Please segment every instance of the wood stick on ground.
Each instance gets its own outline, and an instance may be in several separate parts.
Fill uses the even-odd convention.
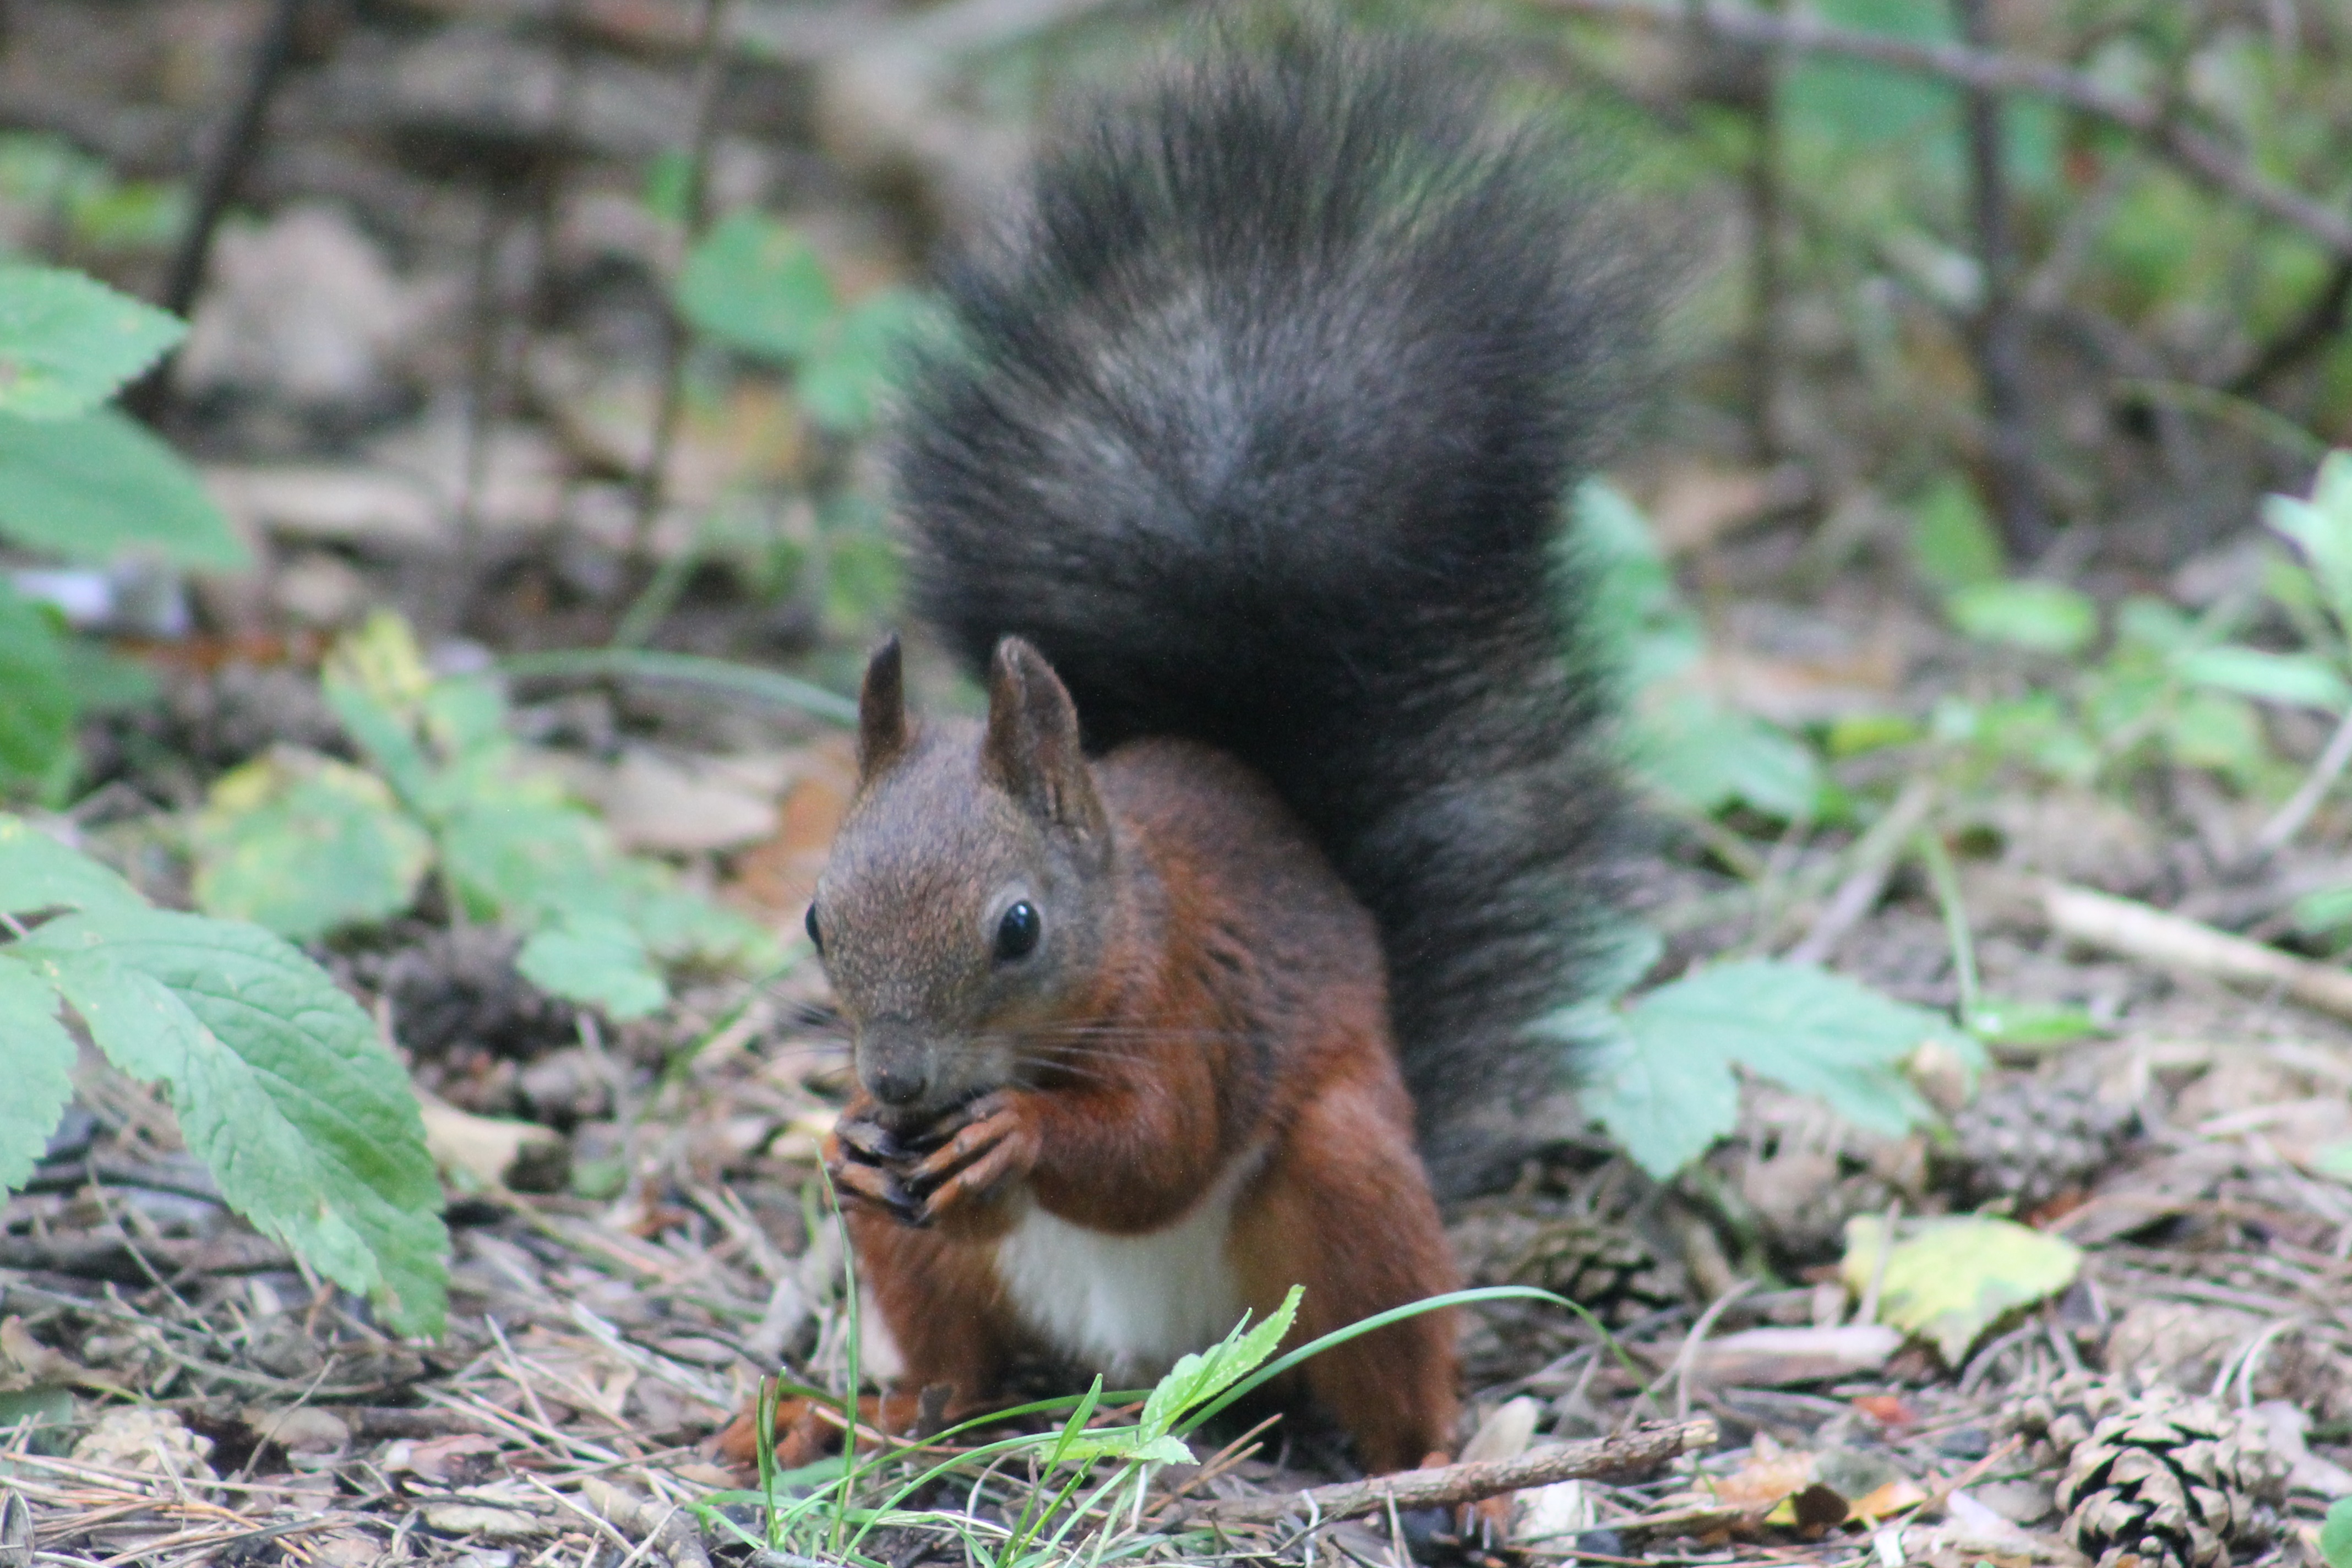
[[[1295,1512],[1328,1521],[1385,1510],[1455,1505],[1570,1479],[1631,1476],[1653,1469],[1684,1452],[1712,1447],[1718,1439],[1715,1422],[1702,1418],[1685,1422],[1649,1425],[1596,1440],[1535,1449],[1510,1458],[1440,1467],[1287,1492],[1219,1500],[1193,1512],[1194,1520],[1222,1523],[1270,1522]]]
[[[2064,937],[2160,968],[2184,969],[2238,984],[2277,987],[2299,1002],[2341,1017],[2352,1018],[2352,973],[2319,964],[2143,903],[2075,887],[2050,883],[2043,889],[2043,901],[2051,927]]]

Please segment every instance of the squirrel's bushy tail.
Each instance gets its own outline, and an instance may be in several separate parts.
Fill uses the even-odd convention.
[[[1609,684],[1580,643],[1582,584],[1559,546],[1566,494],[1622,405],[1647,295],[1571,147],[1538,122],[1503,112],[1492,72],[1445,45],[1356,37],[1308,25],[1252,47],[1227,37],[1212,54],[1071,123],[1043,152],[1020,213],[948,281],[956,340],[910,375],[896,461],[897,495],[913,536],[916,608],[978,670],[1004,633],[1031,638],[1071,689],[1091,747],[1158,733],[1192,737],[1239,755],[1271,779],[1380,923],[1403,1064],[1440,1189],[1477,1182],[1495,1152],[1472,1128],[1476,1115],[1556,1073],[1562,1047],[1527,1026],[1576,994],[1605,917],[1608,843],[1619,795],[1600,750]]]

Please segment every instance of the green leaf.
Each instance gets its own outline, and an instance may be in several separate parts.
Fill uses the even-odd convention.
[[[0,534],[24,546],[79,561],[104,563],[128,548],[150,551],[175,565],[231,572],[250,566],[249,555],[191,469],[170,447],[127,416],[108,408],[68,418],[36,421],[0,414]]]
[[[2323,935],[2352,926],[2352,885],[2320,889],[2305,895],[2291,906],[2297,931],[2309,935]]]
[[[1965,1021],[1969,1033],[1986,1044],[2030,1049],[2061,1045],[2099,1035],[2104,1030],[2086,1010],[2071,1005],[2022,1002],[1988,998],[1981,1000]]]
[[[216,780],[192,833],[194,900],[208,914],[251,921],[291,941],[308,941],[352,925],[381,921],[408,907],[431,861],[433,843],[425,830],[401,813],[389,788],[377,776],[326,757],[286,746],[247,763]]]
[[[227,1203],[345,1288],[372,1293],[389,1323],[401,1332],[438,1332],[446,1310],[446,1234],[439,1216],[441,1194],[424,1140],[421,1116],[405,1075],[356,1004],[300,952],[255,926],[164,911],[116,910],[62,917],[37,928],[9,951],[42,971],[80,1015],[92,1037],[122,1071],[168,1086],[186,1145],[211,1166]]]
[[[840,433],[855,433],[871,424],[899,346],[924,330],[927,313],[922,299],[909,290],[889,289],[863,300],[842,317],[835,331],[828,334],[823,351],[804,361],[795,388],[811,419],[822,428]]]
[[[1969,1054],[1974,1047],[1939,1016],[1815,968],[1762,959],[1720,965],[1657,988],[1622,1014],[1621,1035],[1601,1044],[1581,1101],[1644,1170],[1664,1180],[1699,1154],[1737,1123],[1736,1065],[1820,1100],[1861,1127],[1894,1136],[1929,1120],[1932,1112],[1902,1072],[1902,1065],[1919,1046],[1935,1039]]]
[[[444,868],[468,914],[477,919],[501,919],[528,929],[559,918],[586,913],[621,915],[625,897],[605,875],[616,858],[601,823],[583,811],[555,800],[520,795],[460,802],[443,828],[440,844]]]
[[[1880,1278],[1879,1321],[1933,1343],[1948,1367],[1961,1367],[1971,1346],[2003,1315],[2064,1290],[2080,1272],[2082,1251],[2068,1241],[2001,1219],[1978,1216],[1927,1221],[1886,1255],[1881,1275],[1880,1254],[1885,1249],[1885,1223],[1879,1216],[1863,1215],[1847,1220],[1841,1278],[1857,1296],[1866,1293],[1873,1277]]]
[[[1691,809],[1707,814],[1741,802],[1770,816],[1790,819],[1811,816],[1821,797],[1822,775],[1816,757],[1801,741],[1759,718],[1732,710],[1700,694],[1685,692],[1649,704],[1635,715],[1630,759],[1636,772],[1654,786]]]
[[[83,414],[98,405],[181,340],[187,329],[177,319],[72,270],[19,265],[0,265],[0,412],[30,419],[57,419]]]
[[[2352,701],[2352,688],[2323,660],[2309,654],[2282,654],[2233,645],[2199,649],[2180,657],[2176,667],[2184,679],[2193,684],[2274,703],[2314,708],[2335,714]]]
[[[2245,700],[2210,690],[2187,693],[2175,706],[2164,728],[2165,742],[2172,757],[2183,765],[2221,772],[2242,781],[2251,781],[2269,754],[2266,738],[2258,714]]]
[[[593,913],[570,916],[530,936],[518,955],[515,966],[523,976],[553,995],[597,1007],[615,1020],[645,1016],[667,1003],[669,993],[637,931],[624,920]]]
[[[5,579],[0,579],[0,784],[39,781],[48,777],[73,751],[78,710],[70,679],[67,639],[51,612],[16,594]]]
[[[2001,579],[2007,568],[2002,542],[1974,489],[1956,476],[1947,475],[1913,505],[1912,551],[1917,573],[1929,586],[1947,592]]]
[[[321,694],[347,733],[411,810],[426,812],[435,792],[436,770],[416,735],[416,719],[432,688],[432,679],[406,621],[390,611],[380,611],[336,642],[322,668]]]
[[[2273,495],[2264,501],[2263,518],[2268,526],[2296,543],[2303,552],[2340,625],[2352,629],[2352,449],[2332,452],[2320,465],[2309,500]]]
[[[791,363],[814,350],[838,309],[833,286],[815,253],[795,232],[762,214],[744,210],[722,219],[692,248],[677,284],[677,303],[681,314],[695,330],[723,346],[764,358]]]
[[[2329,1568],[2352,1568],[2352,1498],[2341,1498],[2330,1504],[2319,1532],[2318,1544],[2320,1554]]]
[[[0,1096],[0,1193],[13,1191],[28,1178],[73,1091],[69,1073],[76,1058],[76,1045],[58,1016],[59,997],[46,977],[13,957],[9,949],[0,946],[0,1068],[9,1089]]]
[[[148,902],[115,872],[51,837],[18,816],[0,812],[0,913],[26,914],[55,909],[96,910],[144,909]]]
[[[1140,1418],[1140,1427],[1154,1438],[1170,1431],[1184,1415],[1219,1394],[1273,1355],[1294,1322],[1304,1289],[1294,1284],[1281,1305],[1253,1329],[1244,1318],[1223,1341],[1206,1352],[1183,1354],[1152,1390]]]
[[[1588,1037],[1587,1078],[1578,1095],[1581,1105],[1639,1166],[1664,1182],[1695,1161],[1738,1125],[1739,1085],[1727,1060],[1699,1049],[1672,1058],[1652,1055],[1621,1016],[1612,1034]]]
[[[2080,652],[2097,636],[2098,619],[2095,604],[2084,594],[2060,584],[2027,579],[1980,584],[1955,592],[1946,605],[1955,626],[1971,638],[2060,657]]]

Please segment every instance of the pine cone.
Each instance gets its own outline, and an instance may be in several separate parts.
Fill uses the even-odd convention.
[[[2085,1188],[2137,1125],[2135,1109],[2102,1099],[2089,1080],[2022,1078],[1994,1083],[1952,1118],[1955,1145],[1937,1155],[1939,1173],[1970,1206],[2005,1197],[2016,1212],[2031,1212],[2066,1193]]]
[[[1528,1284],[1573,1300],[1612,1328],[1621,1327],[1684,1300],[1678,1271],[1665,1263],[1636,1235],[1601,1223],[1588,1215],[1539,1202],[1500,1200],[1466,1208],[1451,1229],[1466,1276],[1476,1284]]]
[[[2032,1446],[2028,1451],[2036,1470],[2062,1471],[2077,1447],[2102,1420],[2131,1399],[2135,1385],[2118,1379],[2086,1372],[2066,1373],[2051,1384],[2011,1402],[2004,1415],[2004,1425],[2026,1437]]]
[[[2261,1430],[2212,1401],[2181,1395],[2161,1387],[2117,1400],[2074,1446],[2054,1500],[2068,1515],[2063,1531],[2068,1542],[2105,1568],[2226,1568],[2230,1545],[2256,1540],[2255,1508],[2276,1489],[2277,1472]]]

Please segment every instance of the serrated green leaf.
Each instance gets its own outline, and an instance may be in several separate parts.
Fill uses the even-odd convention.
[[[1293,1324],[1304,1289],[1293,1285],[1280,1306],[1254,1328],[1244,1319],[1222,1342],[1206,1352],[1181,1356],[1150,1393],[1139,1424],[1141,1430],[1154,1440],[1171,1430],[1178,1420],[1251,1372],[1275,1352]]]
[[[28,1178],[73,1091],[69,1073],[76,1058],[75,1043],[58,1017],[59,996],[46,977],[0,948],[0,1075],[8,1088],[0,1097],[0,1194],[16,1189]]]
[[[2284,654],[2232,645],[2197,649],[2179,658],[2176,667],[2184,679],[2193,684],[2275,703],[2313,708],[2332,713],[2341,711],[2352,699],[2352,689],[2324,660],[2307,654]]]
[[[1619,1016],[1614,1033],[1591,1037],[1585,1080],[1578,1094],[1580,1104],[1640,1167],[1660,1181],[1668,1180],[1738,1126],[1739,1087],[1728,1061],[1717,1053],[1695,1049],[1668,1059],[1651,1055]]]
[[[441,1195],[407,1077],[355,1003],[301,952],[256,926],[166,911],[118,910],[60,918],[37,929],[10,950],[21,961],[38,967],[72,1005],[107,1056],[131,1076],[167,1084],[186,1144],[211,1166],[227,1203],[348,1289],[371,1292],[389,1323],[403,1332],[438,1332],[445,1313],[447,1237],[439,1215]]]
[[[389,788],[377,776],[329,758],[289,747],[278,749],[221,776],[191,833],[195,864],[192,888],[199,908],[208,914],[250,921],[292,941],[308,941],[349,926],[385,920],[409,906],[432,859],[431,837],[401,812]]]
[[[49,837],[19,816],[0,812],[0,912],[25,914],[53,909],[96,910],[146,908],[148,901],[115,872]]]
[[[1972,638],[2058,657],[2074,654],[2087,647],[2098,633],[2096,604],[2080,591],[2048,582],[2019,580],[1974,584],[1952,594],[1946,605],[1956,627]]]
[[[583,914],[567,917],[531,934],[517,955],[516,967],[523,976],[551,994],[596,1007],[618,1021],[645,1016],[656,1011],[668,1001],[668,988],[654,967],[643,939],[625,921],[608,915]]]
[[[815,349],[838,309],[833,285],[816,254],[797,233],[762,214],[744,210],[723,218],[692,248],[677,284],[677,302],[681,314],[695,330],[728,348],[790,363]]]
[[[1937,1016],[1810,966],[1757,959],[1717,966],[1660,987],[1623,1012],[1622,1035],[1602,1044],[1580,1099],[1640,1165],[1663,1179],[1681,1168],[1737,1123],[1736,1065],[1819,1100],[1860,1127],[1895,1136],[1929,1119],[1932,1112],[1900,1069],[1916,1047],[1934,1039],[1968,1052],[1974,1048]]]
[[[5,580],[0,580],[0,784],[46,779],[73,749],[78,709],[70,681],[66,638],[50,612],[16,594]]]
[[[107,562],[126,550],[145,550],[172,563],[196,569],[235,571],[250,566],[249,555],[194,473],[170,447],[124,415],[103,408],[72,418],[36,421],[0,414],[0,534],[27,547],[83,562]]]
[[[187,329],[177,319],[79,273],[63,269],[20,265],[0,265],[0,412],[42,421],[83,414],[98,405],[181,340]]]
[[[1683,693],[1646,705],[1634,718],[1631,761],[1637,773],[1672,798],[1696,811],[1710,813],[1739,802],[1780,818],[1810,816],[1820,800],[1822,775],[1817,759],[1803,742],[1759,718],[1732,710],[1697,693]]]
[[[1885,1221],[1864,1215],[1847,1221],[1841,1278],[1857,1296],[1866,1293],[1873,1278],[1880,1279],[1879,1321],[1933,1342],[1948,1366],[1958,1369],[1977,1340],[2006,1313],[2054,1295],[2071,1284],[2081,1268],[2082,1253],[2072,1242],[2009,1221],[1978,1216],[1927,1221],[1893,1247],[1881,1270],[1880,1254],[1885,1250]]]

